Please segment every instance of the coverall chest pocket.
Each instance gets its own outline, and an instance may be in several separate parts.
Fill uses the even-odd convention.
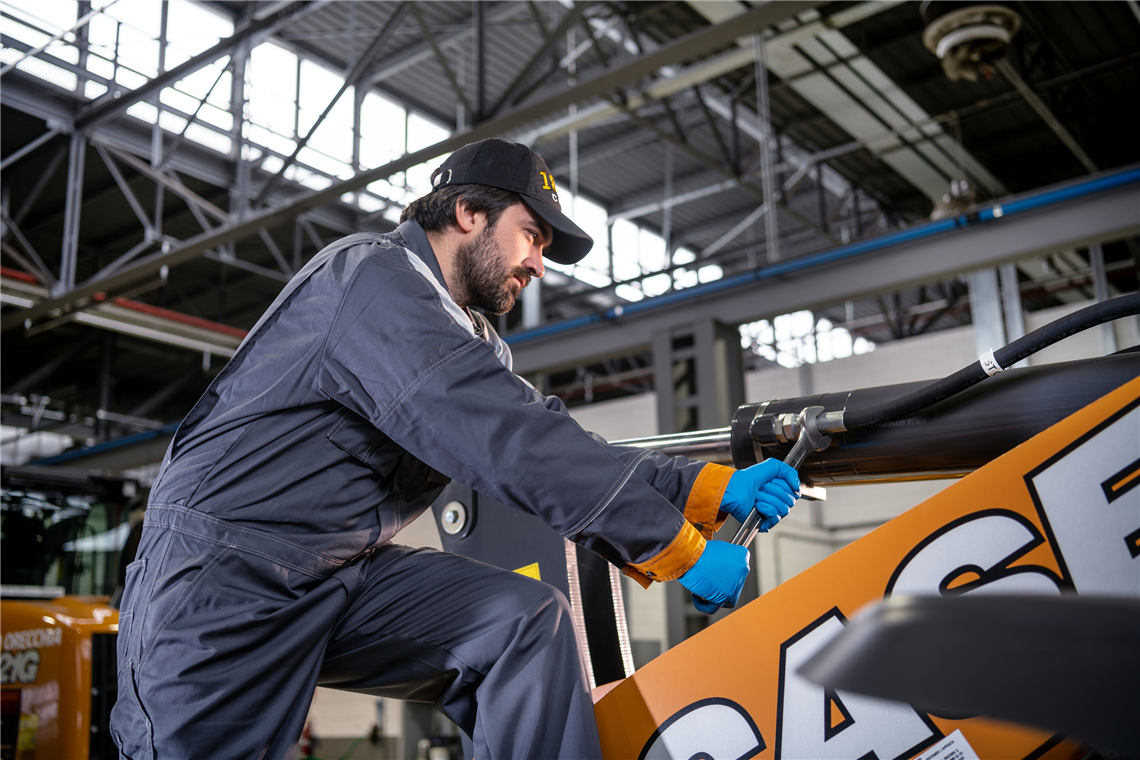
[[[402,456],[406,453],[402,448],[360,416],[346,409],[341,414],[326,437],[332,444],[369,467],[382,477],[387,478],[399,463]]]
[[[136,601],[142,591],[142,586],[147,559],[143,558],[134,561],[127,566],[125,573],[125,583],[124,592],[119,604],[119,612],[117,646],[120,661],[124,661],[132,656],[131,644]]]

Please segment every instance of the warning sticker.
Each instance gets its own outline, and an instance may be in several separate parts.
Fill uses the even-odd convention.
[[[513,572],[532,578],[536,580],[541,580],[539,568],[539,564],[537,562],[515,569]]]
[[[966,740],[960,729],[956,730],[944,739],[916,758],[916,760],[979,760],[978,756]]]

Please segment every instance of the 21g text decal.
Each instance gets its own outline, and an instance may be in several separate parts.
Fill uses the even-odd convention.
[[[0,652],[0,684],[27,684],[34,683],[38,675],[41,659],[40,652],[34,648],[21,651],[6,651]]]

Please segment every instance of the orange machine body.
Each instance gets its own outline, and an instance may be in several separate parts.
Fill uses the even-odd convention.
[[[957,730],[981,760],[1080,757],[1080,746],[1050,732],[981,718],[926,714],[906,705],[828,690],[799,676],[795,670],[865,605],[892,595],[975,593],[1065,593],[1140,596],[1140,487],[1140,381],[1132,381],[1065,419],[650,662],[627,679],[596,691],[596,712],[605,758],[724,757],[774,759],[877,757],[881,760],[904,760],[920,756]]]
[[[21,760],[72,760],[89,757],[92,735],[92,686],[93,636],[117,634],[118,611],[110,607],[106,596],[64,596],[54,599],[4,598],[0,603],[0,632],[2,636],[2,684],[4,733],[3,756]]]

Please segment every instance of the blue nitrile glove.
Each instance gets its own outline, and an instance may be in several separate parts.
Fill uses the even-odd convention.
[[[686,589],[692,592],[694,604],[698,610],[707,614],[715,613],[725,603],[736,604],[749,571],[749,548],[722,541],[713,540],[707,542],[705,548],[693,566],[677,579]]]
[[[758,530],[765,532],[776,525],[780,519],[786,515],[798,496],[800,481],[797,470],[777,459],[769,459],[734,473],[730,478],[719,508],[729,513],[743,524],[754,507],[763,516]]]

